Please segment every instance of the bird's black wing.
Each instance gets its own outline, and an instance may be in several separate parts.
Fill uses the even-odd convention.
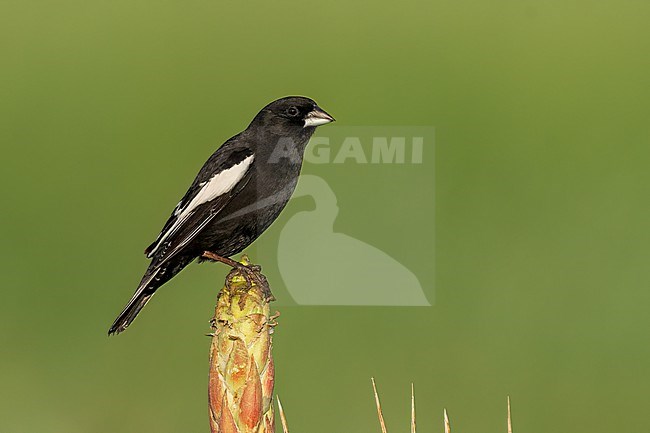
[[[109,334],[119,333],[126,329],[155,292],[157,288],[172,277],[193,259],[190,255],[182,254],[183,249],[194,240],[201,231],[245,186],[251,178],[254,154],[241,140],[236,140],[237,136],[227,142],[211,156],[200,171],[192,185],[174,211],[156,240],[145,252],[152,261],[132,298],[110,328]]]
[[[144,253],[149,259],[153,256],[152,252],[156,247],[160,241],[162,237],[174,224],[177,220],[179,214],[182,210],[196,194],[200,188],[199,183],[195,180],[183,197],[178,203],[174,209],[172,213],[163,227],[160,233],[156,239],[145,249]]]
[[[206,162],[188,191],[178,204],[157,238],[145,251],[146,257],[153,258],[155,263],[162,264],[172,258],[195,238],[198,234],[230,201],[246,184],[250,178],[255,156],[250,148],[232,145],[228,141]]]

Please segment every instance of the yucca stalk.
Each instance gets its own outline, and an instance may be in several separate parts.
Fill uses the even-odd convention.
[[[226,278],[225,285],[219,293],[212,323],[213,333],[211,344],[209,379],[209,404],[211,433],[274,433],[274,418],[272,397],[274,382],[274,365],[271,351],[272,347],[272,334],[276,319],[270,315],[268,291],[260,287],[260,281],[266,281],[262,274],[256,273],[259,278],[251,278],[250,274],[245,275],[243,270],[235,268]],[[250,266],[248,258],[243,255],[241,264]]]

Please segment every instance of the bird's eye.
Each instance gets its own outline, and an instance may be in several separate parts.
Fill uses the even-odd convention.
[[[295,117],[299,114],[299,110],[294,106],[292,106],[287,109],[287,115],[291,117]]]

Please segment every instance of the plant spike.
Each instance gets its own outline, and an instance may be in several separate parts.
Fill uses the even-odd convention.
[[[416,426],[415,407],[414,389],[414,385],[412,382],[411,384],[411,433],[416,433]]]
[[[507,400],[507,431],[508,433],[512,433],[512,429],[511,412],[510,398],[508,395]]]
[[[450,433],[450,424],[446,408],[444,410],[443,408],[444,427],[444,429],[445,433]]]
[[[382,432],[383,433],[387,433],[383,415],[379,398],[374,378],[371,378],[373,389],[378,415],[379,420]]]
[[[284,411],[279,396],[276,396],[281,421],[283,433],[288,433],[288,427]]]

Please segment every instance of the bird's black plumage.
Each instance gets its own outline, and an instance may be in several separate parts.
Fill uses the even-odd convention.
[[[164,226],[159,236],[144,252],[151,261],[134,295],[110,328],[109,334],[119,333],[125,330],[159,287],[207,250],[225,257],[241,252],[263,233],[278,216],[289,200],[296,186],[300,172],[305,148],[316,127],[335,120],[310,99],[303,97],[286,97],[270,103],[259,112],[245,130],[225,142],[206,162]]]

